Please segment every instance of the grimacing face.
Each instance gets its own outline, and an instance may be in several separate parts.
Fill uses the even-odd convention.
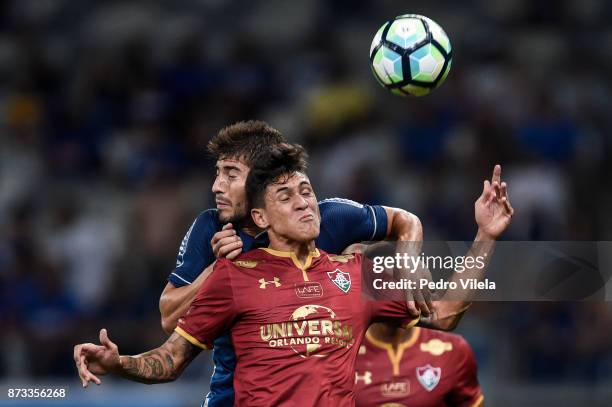
[[[320,231],[320,214],[317,199],[308,177],[304,173],[296,172],[288,177],[282,175],[278,183],[273,183],[267,186],[264,197],[265,203],[265,208],[254,209],[261,212],[261,217],[254,216],[255,223],[260,227],[267,230],[271,239],[275,237],[280,240],[303,243],[316,239]]]
[[[247,208],[245,185],[250,167],[240,160],[235,158],[222,158],[217,161],[216,166],[216,177],[212,187],[212,191],[215,196],[216,206],[218,210],[219,218],[222,223],[241,221],[247,216]]]

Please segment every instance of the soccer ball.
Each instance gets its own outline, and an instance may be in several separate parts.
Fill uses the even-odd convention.
[[[440,26],[432,20],[424,16],[412,14],[405,14],[397,17],[383,24],[375,35],[370,48],[370,58],[373,74],[381,85],[395,94],[405,96],[405,95],[422,96],[427,94],[442,84],[450,71],[452,59],[452,51],[449,38]]]

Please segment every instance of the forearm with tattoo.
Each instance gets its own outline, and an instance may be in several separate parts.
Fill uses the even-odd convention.
[[[175,380],[182,372],[187,365],[199,354],[200,350],[175,332],[174,332],[164,344],[158,348],[139,355],[131,356],[120,356],[120,363],[121,366],[117,372],[121,376],[130,380],[148,384],[168,382]]]

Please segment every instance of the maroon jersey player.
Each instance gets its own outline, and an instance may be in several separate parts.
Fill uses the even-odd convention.
[[[386,324],[374,324],[369,328],[359,350],[355,370],[355,387],[357,406],[370,407],[388,406],[403,407],[480,407],[484,405],[484,399],[477,378],[477,365],[473,354],[467,342],[459,335],[417,327],[407,330]]]
[[[110,341],[105,330],[100,333],[101,345],[81,344],[75,347],[75,359],[84,387],[90,380],[100,384],[99,374],[114,373],[131,380],[153,383],[175,380],[202,348],[207,348],[221,332],[230,330],[237,356],[236,374],[233,379],[236,390],[236,405],[260,406],[283,405],[341,406],[354,404],[353,378],[358,346],[370,322],[391,321],[409,327],[418,321],[418,315],[411,315],[406,301],[370,301],[361,296],[361,254],[347,257],[329,255],[315,248],[314,241],[319,233],[319,217],[317,201],[305,171],[304,151],[298,146],[282,145],[275,148],[249,174],[246,187],[252,219],[259,228],[268,231],[270,247],[243,254],[233,261],[218,260],[210,277],[205,281],[193,303],[175,331],[163,345],[151,351],[135,356],[120,356],[116,345]],[[485,185],[479,235],[492,241],[508,226],[511,212],[504,197],[497,197],[493,187]],[[466,307],[463,303],[447,302],[437,307],[435,313],[427,319],[426,325],[443,327],[454,324]],[[504,194],[498,184],[496,191]]]
[[[226,329],[230,329],[231,339],[238,359],[234,384],[236,405],[255,406],[281,405],[298,399],[301,406],[347,406],[353,404],[353,367],[359,345],[367,328],[372,321],[394,318],[401,324],[410,326],[418,322],[418,316],[410,315],[406,302],[396,301],[366,301],[361,295],[361,255],[333,256],[316,249],[309,253],[303,264],[293,253],[265,248],[254,250],[240,256],[233,262],[226,259],[218,260],[213,273],[194,301],[187,315],[180,319],[176,332],[194,345],[204,349],[210,348],[213,340]]]

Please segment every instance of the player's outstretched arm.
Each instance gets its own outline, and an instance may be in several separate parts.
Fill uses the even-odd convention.
[[[423,228],[420,219],[415,215],[405,210],[399,208],[383,207],[387,215],[387,229],[386,238],[400,242],[406,242],[406,244],[398,244],[397,249],[400,252],[406,252],[410,255],[417,255],[421,250],[421,244],[423,240]],[[433,304],[431,300],[431,296],[428,290],[412,290],[408,293],[408,307],[412,314],[420,314],[426,317],[430,315],[433,311]],[[397,280],[408,279],[415,276],[401,270],[396,269],[393,274]],[[418,277],[426,277],[430,274],[428,272],[423,276]]]
[[[475,203],[475,219],[478,226],[478,232],[473,244],[466,256],[483,259],[484,267],[475,266],[471,267],[466,266],[465,271],[459,275],[455,273],[448,281],[455,281],[459,287],[459,278],[482,280],[492,257],[496,239],[506,230],[510,223],[514,212],[509,200],[507,183],[501,181],[501,165],[495,165],[491,181],[485,179],[482,193]],[[466,290],[447,292],[443,298],[433,302],[435,312],[428,317],[421,317],[419,325],[436,329],[451,330],[455,328],[464,313],[470,305],[474,290]]]
[[[159,306],[161,317],[161,324],[163,329],[167,334],[171,334],[177,326],[178,319],[185,314],[191,304],[203,282],[209,277],[213,270],[214,262],[202,271],[198,277],[190,284],[180,287],[175,287],[172,283],[168,283],[164,289],[160,297]],[[242,242],[231,223],[228,223],[218,232],[213,237],[210,242],[214,254],[216,258],[225,258],[232,259],[238,256],[242,250]]]
[[[155,349],[139,355],[131,356],[120,356],[117,345],[110,341],[106,329],[101,329],[100,334],[100,345],[89,343],[76,345],[74,349],[74,359],[84,388],[91,382],[102,384],[98,376],[111,373],[135,381],[148,384],[160,383],[172,381],[178,378],[187,365],[196,357],[201,350],[194,346],[178,334],[173,333],[164,344]]]

